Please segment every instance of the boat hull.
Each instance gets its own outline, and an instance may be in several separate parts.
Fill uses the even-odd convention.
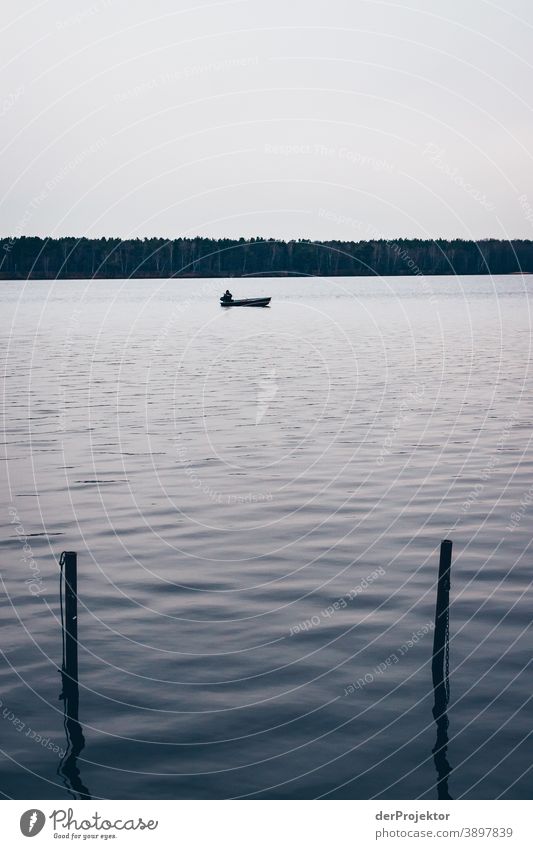
[[[265,307],[269,306],[271,298],[268,297],[264,298],[244,299],[228,301],[226,302],[221,299],[220,304],[223,307]]]

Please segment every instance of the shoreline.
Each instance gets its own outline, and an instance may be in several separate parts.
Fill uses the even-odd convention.
[[[171,275],[133,274],[126,277],[118,276],[101,275],[85,276],[81,275],[55,276],[33,276],[25,277],[3,276],[0,272],[0,283],[7,282],[83,281],[96,280],[100,281],[123,280],[193,280],[218,279],[222,280],[243,279],[249,280],[260,279],[286,279],[333,280],[339,278],[367,279],[372,278],[377,280],[394,277],[403,278],[430,277],[522,277],[533,276],[533,271],[495,272],[488,270],[484,271],[458,273],[454,271],[447,272],[426,272],[417,274],[406,272],[386,273],[350,274],[340,274],[318,275],[293,272],[284,274],[270,272],[234,275],[192,273]]]

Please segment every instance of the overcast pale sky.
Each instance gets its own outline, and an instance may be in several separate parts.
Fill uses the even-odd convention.
[[[36,3],[5,0],[2,4],[0,135],[2,173],[0,235],[177,236],[181,235],[298,237],[356,239],[382,236],[533,238],[533,3],[529,0],[237,0],[222,2],[183,0],[50,0]]]

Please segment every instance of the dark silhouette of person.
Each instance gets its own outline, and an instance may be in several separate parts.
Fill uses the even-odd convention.
[[[222,300],[226,302],[229,302],[233,300],[232,293],[227,289],[223,296]]]

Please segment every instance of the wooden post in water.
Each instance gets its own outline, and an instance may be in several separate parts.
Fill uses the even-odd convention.
[[[67,688],[78,684],[78,621],[77,598],[77,552],[65,551],[61,556],[60,564],[63,568],[64,586],[64,598],[65,602],[63,627],[64,637],[64,648],[63,669],[66,679],[64,683]]]
[[[58,768],[58,774],[62,776],[69,791],[74,799],[90,799],[91,795],[83,783],[77,763],[77,759],[85,744],[82,727],[79,722],[78,642],[78,618],[77,553],[64,551],[60,559],[60,567],[62,571],[61,592],[62,636],[63,641],[62,680],[62,692],[60,697],[64,702],[64,713],[67,748]]]
[[[437,784],[438,798],[447,800],[452,798],[449,793],[448,781],[451,770],[447,757],[448,737],[448,729],[449,723],[447,713],[449,697],[449,662],[448,658],[449,644],[449,603],[451,568],[452,543],[449,539],[441,542],[438,580],[432,664],[432,673],[434,696],[433,714],[437,729],[437,736],[435,745],[433,749],[434,761],[437,773]]]
[[[432,664],[432,675],[435,700],[434,714],[436,719],[446,709],[448,701],[448,680],[447,657],[449,609],[450,575],[451,570],[452,540],[442,540],[440,550],[439,572],[438,579]]]

